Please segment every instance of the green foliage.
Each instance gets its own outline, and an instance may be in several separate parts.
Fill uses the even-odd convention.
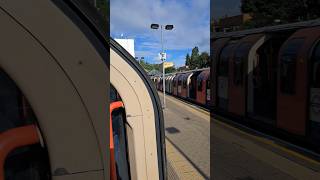
[[[199,68],[199,63],[200,65],[199,60],[200,62],[199,55],[199,51],[198,47],[194,47],[192,50],[191,54],[189,67],[190,69],[194,69]]]
[[[175,67],[167,67],[169,68],[165,68],[165,73],[168,74],[166,73],[171,73],[176,72],[176,71]]]
[[[99,11],[106,20],[109,19],[109,0],[96,0],[96,3],[98,11]]]
[[[185,64],[186,66],[190,66],[190,61],[191,61],[189,53],[186,55],[186,60]]]
[[[210,66],[210,61],[209,54],[207,52],[203,52],[200,54],[199,55],[199,51],[198,47],[194,47],[192,50],[191,54],[191,58],[188,53],[186,57],[186,66],[188,66],[190,70],[194,69],[208,67]]]
[[[206,52],[202,52],[199,58],[199,68],[209,67],[210,65],[210,58],[208,53]]]
[[[260,27],[270,25],[274,25],[280,23],[285,23],[301,21],[313,19],[320,17],[320,0],[242,0],[241,11],[244,13],[250,13],[253,18],[251,23],[243,25],[248,28],[253,27]],[[280,22],[276,21],[280,20]]]
[[[154,69],[160,71],[160,65],[155,64],[151,64],[147,62],[143,61],[145,60],[140,60],[139,63],[144,69],[148,72]]]

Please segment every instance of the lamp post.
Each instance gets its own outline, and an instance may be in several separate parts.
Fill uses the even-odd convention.
[[[171,30],[175,27],[172,25],[164,25],[166,26],[162,25],[156,24],[151,24],[151,29],[159,29],[160,26],[161,36],[161,53],[160,55],[162,63],[163,77],[163,89],[162,87],[163,91],[163,108],[164,110],[166,106],[165,95],[165,63],[164,65],[166,58],[163,45],[163,27],[166,30]]]

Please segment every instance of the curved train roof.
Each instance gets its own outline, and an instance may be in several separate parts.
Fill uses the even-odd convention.
[[[216,32],[214,37],[212,37],[213,40],[223,38],[231,37],[235,38],[245,36],[251,34],[265,33],[269,33],[283,31],[294,30],[302,28],[309,27],[320,26],[320,18],[318,19],[300,22],[297,22],[288,24],[284,24],[272,26],[263,27],[259,28],[243,30],[239,31],[229,32]]]

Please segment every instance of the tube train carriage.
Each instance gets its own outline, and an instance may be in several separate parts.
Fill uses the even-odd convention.
[[[192,102],[209,108],[210,102],[210,69],[208,68],[203,69],[195,70],[183,72],[178,73],[166,74],[165,79],[165,89],[166,93],[168,93],[172,95]],[[150,77],[155,84],[155,85],[158,90],[163,91],[162,83],[164,78],[158,76]]]
[[[5,0],[0,2],[0,21],[1,27],[0,40],[0,153],[0,180],[11,180],[18,179],[43,180],[47,179],[64,180],[75,179],[79,180],[134,179],[166,179],[163,120],[161,108],[157,94],[144,72],[129,54],[112,40],[108,47],[107,33],[101,28],[104,23],[95,9],[90,7],[87,1],[55,0],[33,0],[27,1]],[[112,100],[117,101],[110,104],[111,121],[109,115],[109,91]],[[112,86],[111,91],[108,76],[110,70],[110,81]],[[108,53],[111,60],[109,64]]]
[[[320,40],[320,20],[311,21],[256,29],[217,35],[212,41],[211,48],[212,48],[211,55],[213,59],[211,68],[212,90],[212,102],[215,112],[242,118],[250,123],[277,128],[282,132],[286,132],[306,141],[319,148],[320,132]]]

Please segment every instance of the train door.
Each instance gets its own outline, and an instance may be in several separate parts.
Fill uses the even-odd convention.
[[[180,96],[184,98],[186,97],[187,82],[187,74],[183,74],[181,79],[182,83],[181,81],[182,85],[181,86],[181,91]]]
[[[308,94],[310,90],[308,87],[308,71],[309,59],[311,52],[312,47],[314,46],[320,35],[320,27],[315,27],[313,28],[307,28],[299,30],[292,35],[284,44],[280,49],[279,58],[279,65],[280,71],[278,77],[278,99],[277,106],[278,110],[277,115],[277,126],[280,128],[292,133],[299,135],[306,135],[306,125],[308,114]]]
[[[159,91],[162,91],[162,85],[163,85],[162,81],[163,81],[162,77],[160,77],[159,82]]]
[[[183,80],[184,74],[181,74],[178,78],[177,92],[177,96],[181,97],[182,93],[183,84]]]
[[[229,101],[228,108],[231,113],[238,116],[245,116],[246,110],[246,103],[250,104],[252,101],[247,102],[247,92],[246,94],[248,71],[253,70],[248,67],[248,58],[250,57],[255,58],[256,56],[255,52],[258,47],[260,47],[265,37],[260,34],[253,34],[255,35],[250,35],[243,38],[238,42],[234,50],[234,55],[230,62],[229,66],[230,74],[229,72],[230,77],[229,92]],[[249,93],[250,97],[252,95]]]
[[[166,92],[170,91],[169,90],[169,82],[170,76],[168,76],[165,78],[166,88]]]
[[[248,92],[247,115],[253,119],[266,123],[270,124],[275,125],[276,115],[276,97],[277,88],[277,59],[279,54],[279,50],[281,46],[288,37],[288,35],[284,34],[273,34],[269,36],[268,34],[269,38],[265,38],[265,42],[257,49],[256,53],[257,57],[249,60],[249,69],[252,69],[251,73],[248,74]]]
[[[202,72],[201,71],[197,71],[193,73],[190,78],[189,93],[189,97],[190,99],[195,101],[196,100],[197,84],[197,79],[198,75]]]
[[[167,89],[167,93],[171,92],[170,91],[170,82],[171,76],[168,76],[167,79],[167,86],[166,84]]]
[[[228,38],[222,38],[212,42],[211,40],[211,47],[210,45],[211,51],[211,59],[212,57],[211,64],[211,71],[210,75],[211,83],[210,82],[211,87],[210,87],[211,89],[210,94],[211,92],[210,98],[211,96],[211,102],[213,107],[216,107],[217,105],[218,80],[217,78],[218,76],[217,72],[218,74],[219,57],[221,53],[222,48],[227,44],[230,39]]]
[[[171,79],[170,80],[170,94],[173,94],[174,86],[174,79],[176,75],[172,75]]]
[[[211,93],[210,90],[211,92],[210,80],[211,76],[210,75],[210,71],[209,69],[209,74],[208,75],[205,83],[206,85],[206,105],[212,106],[211,105],[211,99],[212,101],[211,97]]]
[[[129,53],[122,48],[119,44],[110,38],[110,82],[120,96],[125,109],[123,118],[125,118],[125,124],[120,125],[117,127],[125,127],[127,142],[127,147],[130,175],[131,179],[147,180],[148,179],[166,179],[166,158],[165,151],[164,130],[162,108],[157,92],[151,83],[150,79],[142,68]]]
[[[191,81],[191,77],[193,74],[194,73],[190,73],[187,77],[187,85],[186,92],[187,90],[186,98],[190,98],[190,93]]]
[[[309,116],[310,122],[310,135],[312,139],[312,142],[318,143],[320,139],[320,42],[319,40],[313,51],[311,58],[311,62],[310,71],[311,71],[310,78],[311,78],[310,83],[310,93],[309,110],[310,118]]]
[[[177,96],[178,90],[178,81],[180,74],[178,74],[174,77],[173,82],[173,95]]]
[[[203,70],[199,76],[198,75],[197,82],[197,95],[196,95],[197,97],[196,102],[203,105],[206,105],[207,97],[207,85],[206,87],[208,78],[210,75],[210,74],[209,70]]]
[[[221,54],[217,60],[217,82],[218,86],[217,91],[217,105],[218,109],[219,109],[226,112],[228,111],[229,91],[229,62],[233,55],[233,49],[235,48],[236,42],[237,41],[231,41],[221,50]]]
[[[167,86],[166,84],[167,89],[167,93],[170,93],[170,84],[171,86],[170,80],[172,76],[170,74],[167,78]]]
[[[193,74],[191,73],[187,73],[183,75],[182,80],[182,84],[181,97],[186,98],[188,97],[189,92],[190,76]]]

